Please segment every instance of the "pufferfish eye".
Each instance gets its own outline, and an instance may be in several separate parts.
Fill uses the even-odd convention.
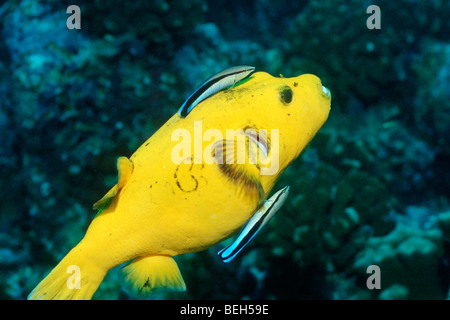
[[[282,86],[279,90],[279,98],[282,103],[286,105],[292,102],[293,94],[293,93],[292,89],[288,86]]]

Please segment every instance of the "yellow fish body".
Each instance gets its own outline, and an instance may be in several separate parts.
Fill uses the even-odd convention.
[[[138,292],[148,293],[160,288],[185,291],[185,284],[173,256],[206,249],[229,237],[241,228],[263,204],[281,173],[302,151],[327,119],[329,113],[331,98],[329,92],[316,76],[306,74],[292,78],[277,78],[263,72],[256,72],[246,82],[216,93],[196,105],[185,118],[176,113],[129,158],[122,157],[118,159],[119,181],[94,207],[100,211],[90,225],[84,237],[30,294],[29,299],[91,299],[109,269],[131,260],[123,269],[126,276]],[[246,146],[247,153],[241,159],[237,154],[238,146]],[[252,146],[259,150],[260,157],[252,157],[249,151]]]

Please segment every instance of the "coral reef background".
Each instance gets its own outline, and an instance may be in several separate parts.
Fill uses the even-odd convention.
[[[284,207],[237,259],[228,264],[222,263],[216,254],[222,244],[203,252],[176,257],[189,289],[184,293],[157,294],[153,298],[184,299],[450,299],[450,19],[450,2],[445,0],[408,0],[367,2],[354,0],[249,1],[199,0],[111,1],[7,0],[0,4],[0,250],[0,299],[24,299],[33,288],[82,237],[94,214],[91,206],[116,182],[115,159],[122,155],[128,156],[175,112],[187,96],[207,77],[230,66],[247,64],[274,75],[295,76],[304,73],[315,73],[333,93],[332,110],[328,121],[299,159],[284,173],[276,188],[290,184],[291,193]],[[117,268],[110,271],[94,297],[98,299],[135,299],[122,286]],[[77,4],[81,10],[81,30],[67,30],[67,6]],[[381,8],[381,29],[368,30],[366,8],[375,3]],[[369,265],[378,265],[381,271],[381,289],[369,290],[366,285]]]

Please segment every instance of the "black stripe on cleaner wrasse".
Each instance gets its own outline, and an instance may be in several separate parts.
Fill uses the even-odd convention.
[[[288,185],[274,194],[270,199],[266,200],[260,208],[247,223],[233,244],[228,247],[221,250],[217,253],[224,262],[228,262],[232,260],[254,237],[270,220],[275,213],[279,210],[285,201],[289,193],[289,187]]]
[[[255,69],[255,67],[247,66],[235,66],[222,71],[209,78],[200,85],[188,98],[179,109],[179,115],[182,117],[186,117],[192,110],[195,106],[207,98],[216,93],[228,87],[233,85],[242,80],[251,74]]]

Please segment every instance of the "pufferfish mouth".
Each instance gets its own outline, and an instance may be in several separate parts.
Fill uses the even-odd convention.
[[[327,97],[331,99],[331,92],[327,87],[323,86],[322,85],[322,90],[323,92]]]
[[[269,149],[268,139],[266,134],[263,134],[263,132],[261,132],[256,128],[250,127],[246,127],[244,130],[244,135],[248,137],[250,141],[251,141],[256,144],[259,149],[263,154],[266,159],[268,157]]]

